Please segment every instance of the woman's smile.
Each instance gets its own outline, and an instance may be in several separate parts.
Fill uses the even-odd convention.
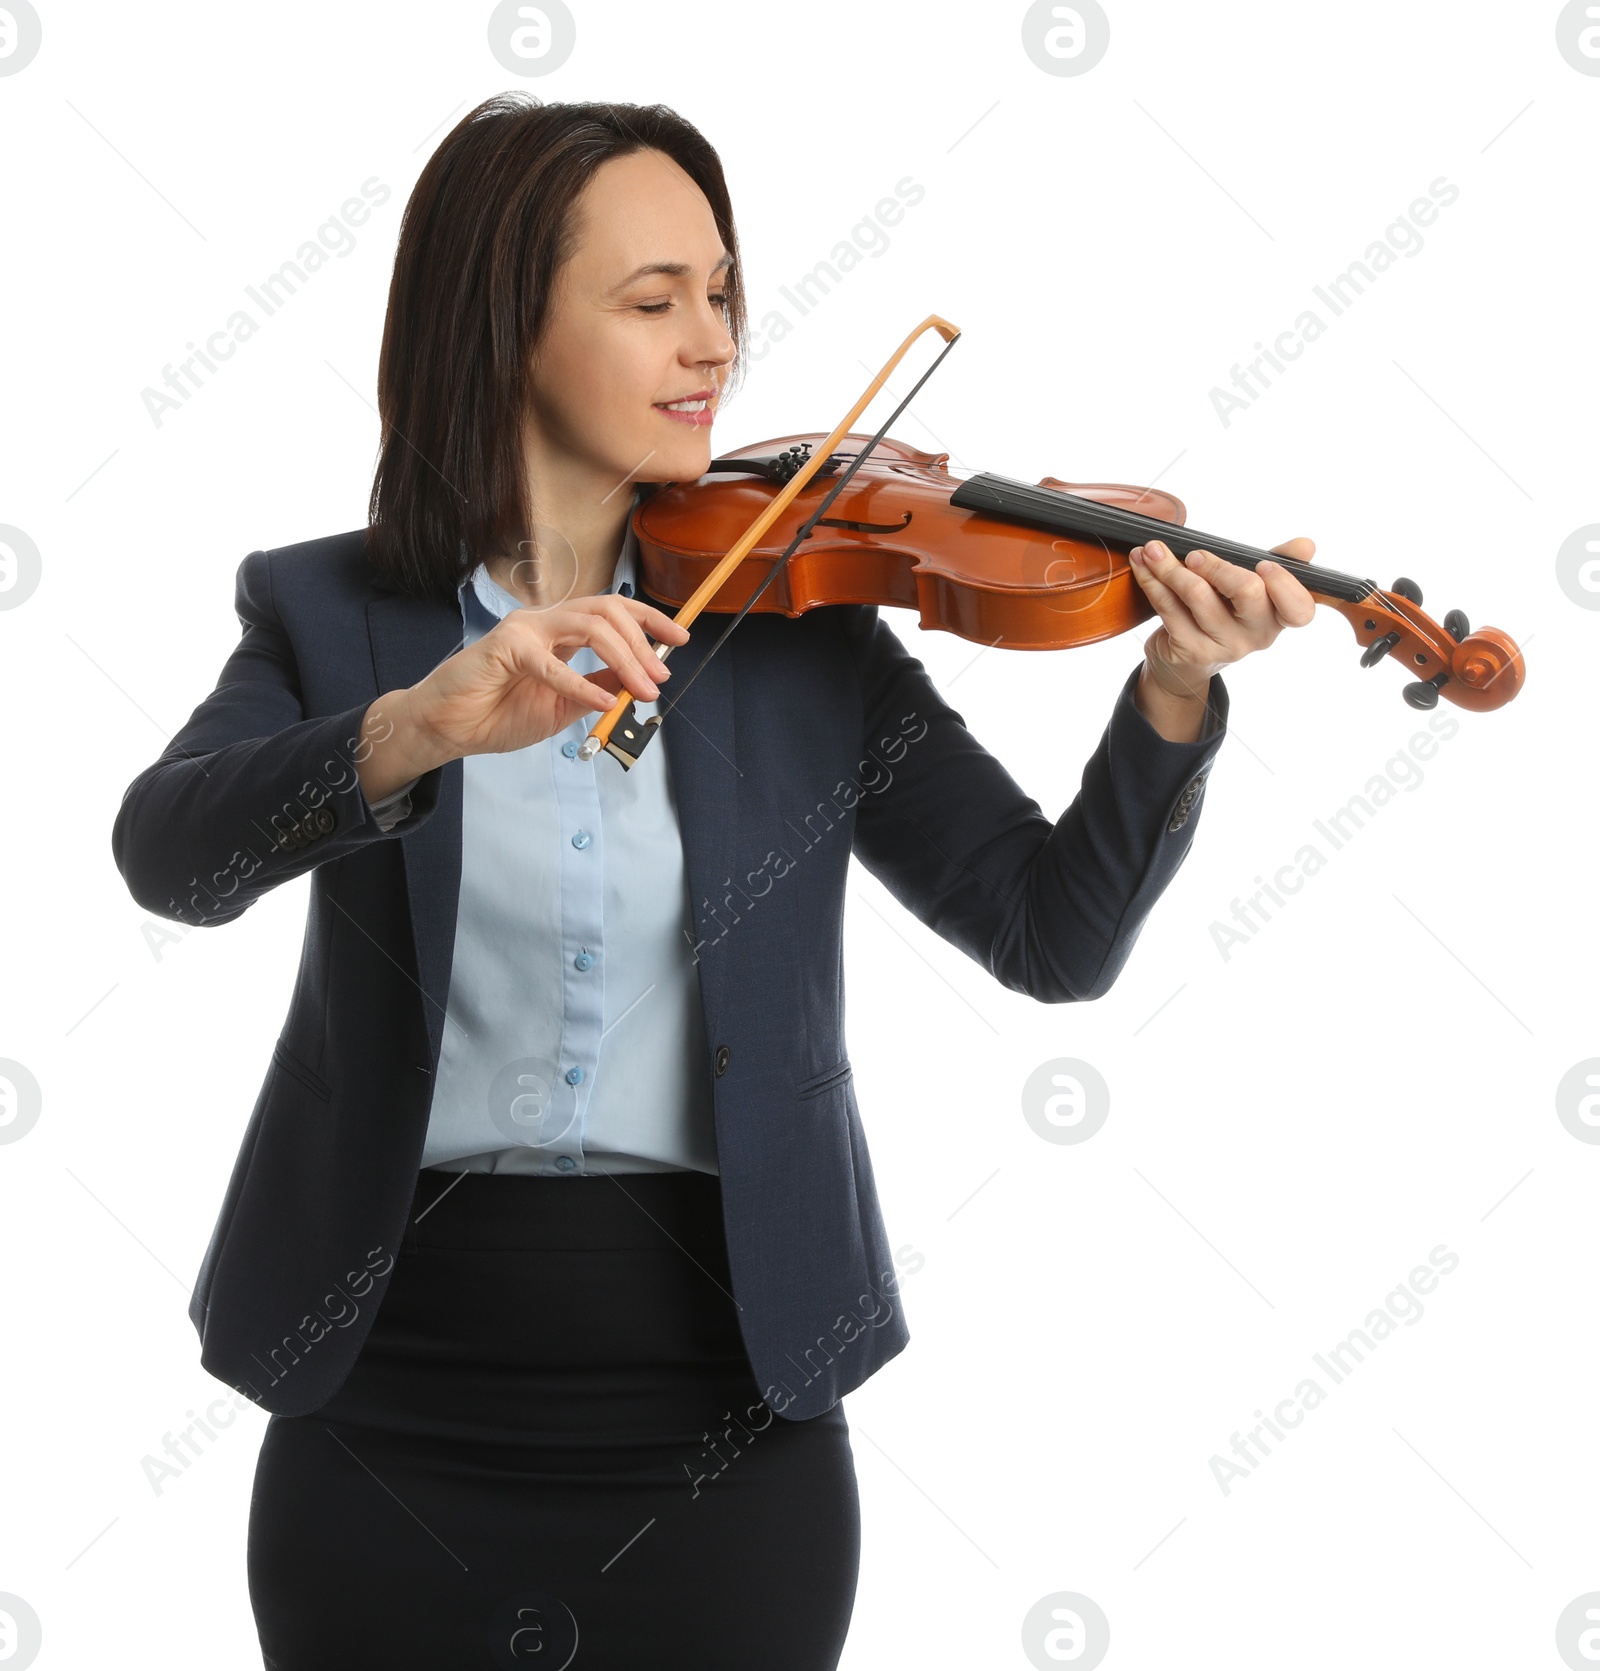
[[[672,421],[703,427],[712,424],[715,415],[713,390],[702,390],[691,396],[683,397],[673,401],[654,403],[654,409]]]

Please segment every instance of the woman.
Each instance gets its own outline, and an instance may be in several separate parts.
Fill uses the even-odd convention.
[[[734,223],[718,158],[698,132],[663,106],[545,105],[507,95],[476,108],[444,141],[416,184],[401,229],[379,367],[383,441],[367,529],[247,557],[236,585],[243,635],[214,692],[123,801],[113,847],[134,898],[172,919],[215,926],[290,877],[313,874],[306,943],[293,998],[190,1307],[208,1369],[272,1411],[251,1503],[249,1582],[267,1666],[283,1671],[356,1666],[835,1667],[854,1602],[859,1534],[855,1477],[841,1400],[908,1340],[844,1048],[841,936],[845,876],[852,852],[914,913],[1012,988],[1054,1004],[1103,994],[1184,853],[1228,708],[1219,670],[1315,612],[1289,573],[1150,549],[1134,569],[1162,621],[1121,692],[1074,804],[1053,823],[978,743],[872,608],[751,616],[709,662],[714,616],[684,631],[643,592],[629,517],[640,492],[705,473],[712,420],[738,366],[746,319]],[[643,706],[704,670],[636,769],[577,758],[578,742],[623,687]]]

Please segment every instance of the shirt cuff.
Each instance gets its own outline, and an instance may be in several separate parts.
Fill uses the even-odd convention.
[[[375,803],[368,801],[368,810],[381,829],[387,833],[412,813],[410,794],[420,780],[419,776]]]

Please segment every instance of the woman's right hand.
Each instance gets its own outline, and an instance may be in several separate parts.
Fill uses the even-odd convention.
[[[365,714],[358,772],[368,803],[379,801],[403,785],[450,760],[470,754],[516,751],[548,738],[586,716],[610,709],[622,687],[638,700],[654,701],[670,671],[649,645],[646,633],[668,647],[686,642],[690,633],[661,611],[638,600],[609,594],[571,600],[550,610],[515,609],[474,643],[451,655],[415,686],[380,697]],[[587,644],[605,665],[587,677],[568,666],[571,656]]]

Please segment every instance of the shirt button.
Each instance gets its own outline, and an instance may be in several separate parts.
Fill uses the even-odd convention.
[[[579,745],[574,741],[569,740],[562,745],[561,751],[564,756],[570,759],[575,758],[578,752]]]
[[[722,1076],[725,1072],[729,1063],[731,1054],[728,1045],[724,1044],[717,1047],[715,1055],[715,1071],[717,1076]]]
[[[581,1083],[584,1077],[584,1070],[579,1066],[575,1066],[567,1070],[565,1078],[568,1083],[574,1085]]]
[[[589,832],[580,829],[572,838],[572,845],[579,850],[585,849],[591,844],[592,838]]]
[[[565,1172],[571,1172],[575,1167],[575,1162],[571,1157],[563,1155],[557,1159],[556,1164],[558,1170]]]
[[[578,954],[574,960],[574,967],[580,971],[586,971],[593,966],[594,958],[586,950]]]

